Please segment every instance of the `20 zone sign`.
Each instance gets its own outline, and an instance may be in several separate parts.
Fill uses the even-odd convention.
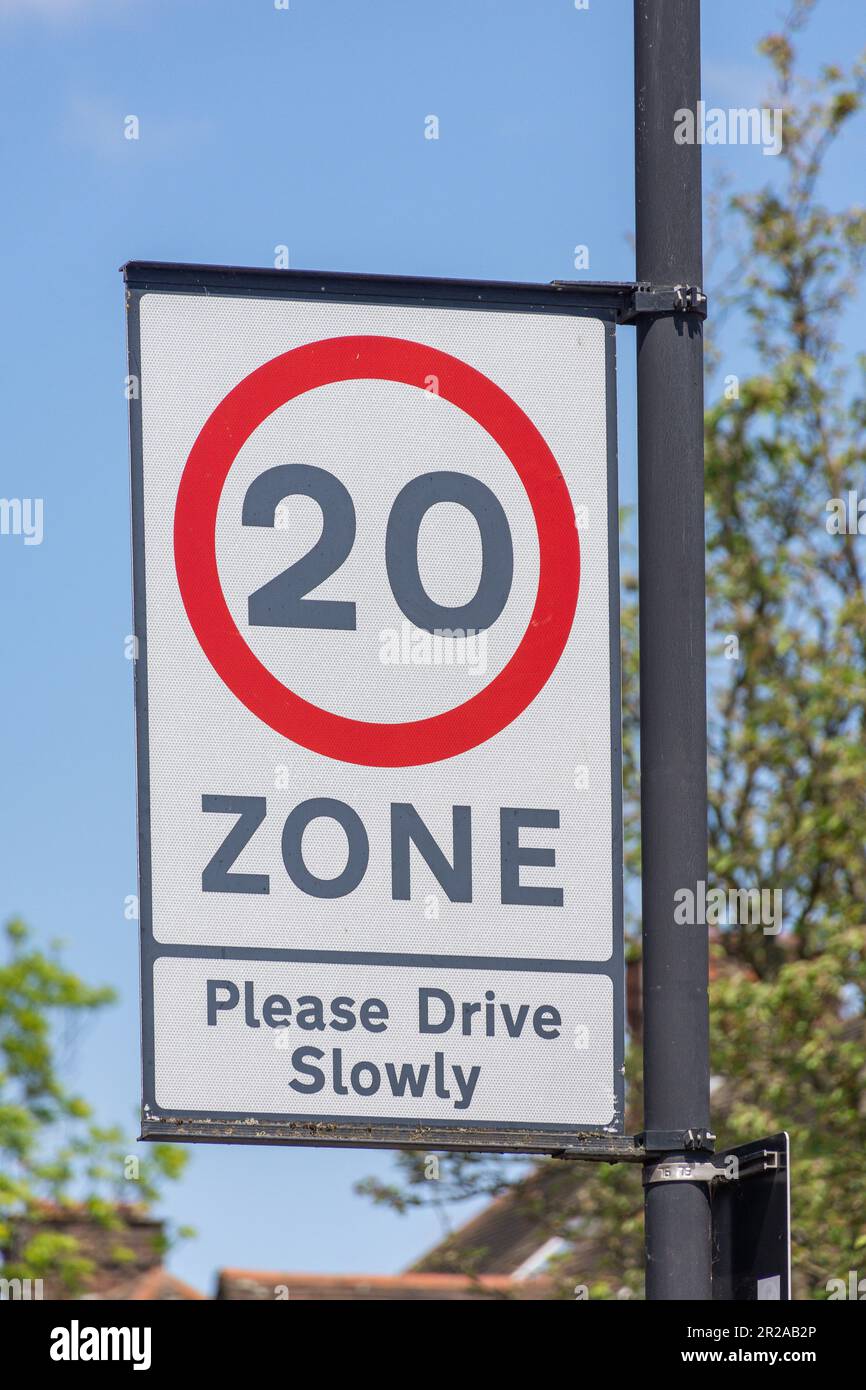
[[[613,315],[579,295],[532,287],[136,265],[126,267],[130,349],[144,1056],[144,1135],[158,1137],[410,1144],[549,1151],[590,1130],[622,1131],[622,961]]]

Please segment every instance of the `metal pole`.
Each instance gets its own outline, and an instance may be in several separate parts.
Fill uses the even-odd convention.
[[[677,925],[674,920],[675,892],[707,881],[707,848],[702,323],[695,315],[678,313],[640,319],[637,328],[638,461],[639,487],[641,768],[645,1117],[646,1135],[709,1129],[708,950],[706,927]],[[690,108],[696,120],[700,88],[700,0],[635,0],[636,178],[636,279],[659,285],[702,285],[701,150],[697,143],[675,143],[676,111]],[[711,1298],[711,1245],[709,1195],[705,1184],[676,1181],[646,1187],[647,1298],[705,1300]],[[673,1158],[683,1147],[664,1140]]]

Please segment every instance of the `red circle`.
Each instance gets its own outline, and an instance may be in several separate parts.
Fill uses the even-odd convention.
[[[277,732],[315,753],[355,764],[384,767],[421,765],[459,755],[492,737],[513,721],[541,691],[555,668],[571,630],[579,588],[580,552],[571,499],[555,458],[536,427],[503,389],[460,359],[418,342],[363,334],[317,341],[286,352],[257,368],[232,389],[211,414],[195,441],[180,481],[174,523],[175,562],[180,591],[190,623],[207,658],[226,685],[251,712]],[[438,377],[438,393],[479,423],[507,455],[523,483],[533,511],[539,539],[539,584],[530,623],[510,661],[482,690],[455,708],[415,721],[392,724],[361,721],[325,711],[289,690],[259,661],[235,625],[225,600],[218,572],[215,533],[218,507],[224,483],[238,452],[257,427],[284,403],[322,385],[351,380],[385,380],[423,388],[431,376]]]

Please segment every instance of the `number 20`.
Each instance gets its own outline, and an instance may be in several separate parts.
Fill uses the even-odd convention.
[[[395,600],[412,625],[432,633],[443,630],[477,632],[490,627],[505,608],[513,578],[513,544],[506,514],[492,490],[473,476],[452,471],[435,471],[415,477],[396,496],[387,524],[385,547],[386,571]],[[248,526],[275,526],[277,506],[288,496],[310,496],[322,511],[322,532],[316,544],[298,561],[248,596],[248,618],[251,626],[356,630],[356,603],[347,600],[310,599],[307,594],[336,572],[351,553],[357,530],[355,508],[350,494],[338,477],[312,464],[281,465],[263,472],[250,485],[244,497],[241,522]],[[428,510],[439,501],[457,503],[470,512],[478,525],[482,548],[481,574],[476,592],[466,604],[451,608],[433,602],[424,588],[419,572],[418,543],[421,523]]]

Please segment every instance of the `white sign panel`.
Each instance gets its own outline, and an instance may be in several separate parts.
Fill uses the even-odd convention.
[[[613,323],[602,313],[507,287],[134,265],[127,268],[130,346],[146,1135],[282,1138],[290,1142],[411,1142],[423,1130],[472,1147],[538,1148],[582,1131],[621,1132],[622,964]]]

